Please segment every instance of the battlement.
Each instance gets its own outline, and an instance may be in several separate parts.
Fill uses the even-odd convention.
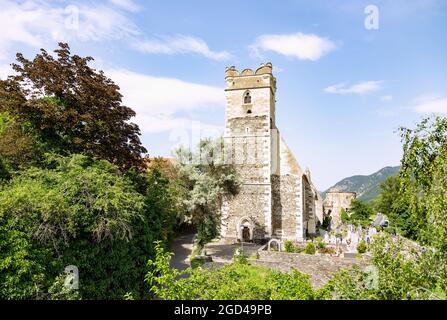
[[[248,68],[243,70],[244,71],[240,72],[233,66],[227,67],[225,71],[225,78],[230,77],[237,77],[248,76],[257,75],[268,74],[272,75],[272,72],[273,68],[271,63],[269,62],[263,64],[262,63],[258,69],[257,67],[256,71],[252,71],[254,70]]]
[[[272,65],[269,61],[268,63],[262,64],[254,71],[248,68],[243,70],[240,72],[233,66],[227,67],[225,71],[225,78],[227,85],[226,90],[239,90],[249,88],[261,88],[270,87],[274,93],[276,90],[276,79],[272,74],[273,69]]]

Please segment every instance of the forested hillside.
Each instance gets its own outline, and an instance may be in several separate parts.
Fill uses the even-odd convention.
[[[376,172],[370,175],[357,175],[345,178],[338,182],[333,186],[324,192],[323,195],[328,191],[332,189],[343,191],[356,192],[358,199],[368,202],[374,199],[379,195],[380,191],[380,183],[390,176],[398,175],[397,174],[399,171],[400,166],[389,166],[383,168]]]

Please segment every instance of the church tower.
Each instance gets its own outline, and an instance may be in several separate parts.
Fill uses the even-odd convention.
[[[272,234],[272,196],[271,175],[275,173],[279,175],[277,141],[277,134],[275,122],[275,104],[276,80],[272,73],[272,65],[269,63],[261,65],[256,71],[246,69],[239,73],[234,67],[227,68],[225,74],[226,87],[225,91],[226,95],[225,132],[224,136],[226,160],[236,165],[237,170],[243,179],[243,184],[236,201],[231,201],[224,204],[222,215],[223,221],[221,232],[223,237],[246,241],[270,238]]]
[[[225,72],[226,90],[225,88],[226,102],[224,144],[225,161],[234,165],[242,181],[241,191],[235,197],[224,201],[221,210],[221,238],[231,242],[244,241],[260,241],[273,238],[285,240],[303,241],[307,235],[316,233],[317,224],[321,223],[323,211],[321,197],[312,182],[309,170],[303,171],[294,156],[277,129],[275,113],[276,78],[272,75],[272,65],[268,63],[262,65],[255,71],[247,69],[240,72],[233,67],[227,68]]]

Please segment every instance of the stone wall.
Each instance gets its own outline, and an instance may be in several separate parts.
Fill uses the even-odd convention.
[[[303,223],[305,227],[307,232],[311,234],[315,233],[315,195],[312,189],[312,187],[308,180],[306,176],[303,176],[302,181],[303,205]]]
[[[361,267],[365,267],[370,264],[370,263],[367,257],[361,259],[348,259],[340,257],[334,257],[327,255],[310,255],[302,253],[291,253],[260,250],[258,252],[259,259],[255,261],[255,264],[273,268],[285,272],[291,271],[292,269],[296,269],[311,276],[311,281],[314,287],[319,288],[328,282],[334,275],[334,274],[342,269],[349,269],[356,265]]]
[[[324,214],[327,216],[331,216],[333,224],[337,225],[341,223],[341,219],[340,215],[342,209],[347,210],[351,207],[351,201],[356,198],[356,193],[352,192],[331,191],[327,192],[323,205],[324,207]]]
[[[225,226],[224,237],[234,239],[235,242],[238,237],[237,228],[239,223],[245,219],[249,220],[253,227],[254,240],[264,239],[266,236],[266,228],[267,223],[266,218],[270,213],[270,185],[243,185],[238,196],[225,202],[225,209],[223,213],[222,222]]]
[[[297,239],[297,231],[298,215],[300,208],[299,202],[300,184],[299,179],[292,175],[286,175],[280,176],[276,175],[272,175],[272,222],[273,234],[280,238],[287,239]]]
[[[269,123],[267,116],[255,116],[249,117],[228,119],[227,128],[232,134],[224,138],[225,144],[225,157],[227,162],[236,165],[239,173],[242,177],[245,183],[270,183],[270,148]]]

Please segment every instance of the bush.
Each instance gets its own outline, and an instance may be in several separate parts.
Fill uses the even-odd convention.
[[[238,263],[243,264],[244,264],[248,263],[248,258],[247,256],[242,249],[243,248],[236,248],[233,255],[233,260]]]
[[[201,266],[205,263],[203,259],[196,257],[195,257],[191,259],[190,264],[192,269],[195,269]]]
[[[59,292],[60,284],[56,281],[67,265],[76,265],[79,269],[79,297],[83,299],[121,299],[126,292],[144,293],[147,288],[142,280],[143,275],[146,271],[146,262],[153,254],[153,240],[161,239],[165,241],[169,240],[172,227],[173,207],[165,180],[155,173],[149,173],[145,180],[145,194],[137,191],[133,181],[119,171],[117,167],[104,160],[98,161],[82,155],[74,155],[69,157],[53,158],[48,165],[51,169],[30,169],[23,172],[4,187],[0,193],[0,284],[0,299],[40,299],[65,296],[66,292]]]
[[[316,238],[317,242],[317,247],[318,249],[322,249],[326,248],[326,244],[324,243],[322,238],[320,237],[318,237]]]
[[[295,246],[291,240],[286,240],[284,244],[284,248],[285,252],[287,252],[291,253],[295,252]]]
[[[390,227],[383,228],[383,231],[388,234],[393,235],[397,234],[397,229],[395,227],[389,226]]]
[[[447,299],[447,272],[445,266],[447,265],[446,256],[437,252],[416,246],[405,239],[394,239],[386,234],[378,236],[370,246],[372,256],[373,267],[367,271],[357,267],[350,271],[346,270],[337,273],[327,286],[332,288],[335,299],[345,299],[362,300],[366,299],[383,300],[436,299]]]
[[[316,253],[316,248],[314,243],[310,242],[306,245],[304,252],[307,254],[311,254],[312,255]]]
[[[353,224],[355,224],[359,223],[363,226],[370,224],[370,217],[374,214],[374,210],[371,205],[367,203],[357,199],[353,199],[351,202],[351,207],[350,211],[352,212],[350,216],[349,217],[349,222]]]
[[[247,263],[243,264],[236,262],[214,270],[202,269],[188,269],[182,272],[168,266],[172,255],[164,251],[161,247],[157,246],[157,254],[155,259],[148,262],[150,269],[145,279],[151,287],[151,291],[155,294],[156,298],[167,300],[284,300],[312,300],[321,298],[324,296],[313,289],[308,276],[296,270],[286,273],[260,266],[254,266]],[[179,275],[188,275],[181,279]]]
[[[364,242],[363,240],[358,243],[357,248],[358,253],[362,254],[366,252],[367,248],[367,246],[365,242],[365,240]]]
[[[348,224],[350,219],[349,220],[349,216],[347,212],[344,208],[341,209],[340,218],[342,223],[344,224]]]

